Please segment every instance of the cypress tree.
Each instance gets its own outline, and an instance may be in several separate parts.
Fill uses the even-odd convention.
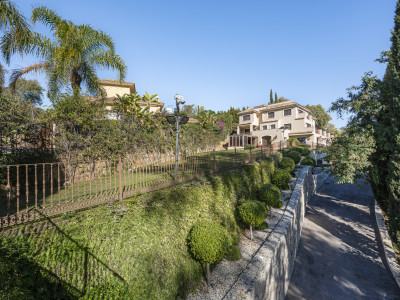
[[[278,97],[276,91],[275,93],[275,99],[274,103],[278,103]]]
[[[270,93],[270,97],[269,104],[273,104],[274,103],[273,96],[273,92],[271,88]]]
[[[398,116],[400,109],[400,0],[396,3],[396,9],[394,21],[394,29],[392,30],[391,45],[386,71],[383,79],[383,83],[381,93],[381,108],[377,118],[378,125],[376,131],[377,153],[380,165],[377,165],[378,171],[378,176],[382,174],[386,175],[386,182],[381,180],[381,187],[386,184],[387,189],[388,201],[387,213],[389,218],[389,232],[396,241],[396,235],[400,237],[400,119]],[[385,190],[381,193],[385,196]]]

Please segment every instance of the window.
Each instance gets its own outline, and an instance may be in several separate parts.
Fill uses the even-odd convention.
[[[249,121],[250,119],[250,115],[244,115],[243,117],[243,121]]]
[[[284,129],[287,130],[291,130],[292,128],[291,124],[284,124]]]
[[[245,129],[245,133],[250,133],[250,129]]]
[[[300,114],[304,113],[304,111],[300,109],[298,111],[299,115]]]
[[[269,112],[268,114],[268,118],[274,118],[275,116],[275,112]]]
[[[268,126],[266,124],[264,127],[263,125],[263,130],[267,130],[268,128]]]
[[[288,116],[292,114],[292,110],[290,109],[286,109],[288,110],[284,110],[284,116]]]
[[[313,126],[309,123],[306,123],[308,128],[311,127]]]
[[[272,124],[270,129],[275,129],[276,127],[276,125],[274,124]]]

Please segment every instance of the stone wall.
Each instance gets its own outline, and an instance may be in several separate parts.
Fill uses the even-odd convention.
[[[269,237],[254,255],[249,265],[242,273],[238,279],[225,296],[224,299],[284,299],[289,285],[303,224],[306,204],[316,191],[323,183],[327,179],[328,175],[324,174],[313,175],[311,167],[305,167],[300,173],[295,187],[290,200],[285,211],[281,219]]]

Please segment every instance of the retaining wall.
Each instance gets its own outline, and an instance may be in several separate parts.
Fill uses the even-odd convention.
[[[291,197],[284,214],[274,230],[252,259],[248,267],[242,273],[239,278],[226,295],[224,299],[284,299],[288,289],[303,225],[306,204],[316,191],[323,183],[327,179],[328,175],[324,174],[313,175],[311,167],[305,167],[300,173]]]

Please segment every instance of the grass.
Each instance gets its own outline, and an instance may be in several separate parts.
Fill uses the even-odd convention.
[[[219,222],[228,230],[233,245],[237,240],[237,233],[241,227],[236,218],[236,207],[239,201],[255,198],[256,190],[264,183],[268,183],[274,168],[272,161],[260,161],[235,169],[205,177],[168,188],[139,196],[135,201],[128,200],[94,208],[81,213],[73,213],[57,219],[29,225],[19,226],[9,230],[3,230],[1,235],[9,237],[1,240],[13,240],[5,247],[10,251],[24,247],[25,251],[23,255],[35,266],[39,267],[41,276],[46,279],[40,288],[44,291],[55,289],[53,284],[48,287],[47,281],[57,284],[67,298],[78,299],[94,299],[99,296],[108,299],[173,299],[183,297],[199,283],[203,274],[203,266],[192,257],[188,249],[186,239],[193,224],[202,219],[210,219]],[[0,258],[0,266],[5,264],[4,259]],[[9,283],[12,287],[14,282]]]

